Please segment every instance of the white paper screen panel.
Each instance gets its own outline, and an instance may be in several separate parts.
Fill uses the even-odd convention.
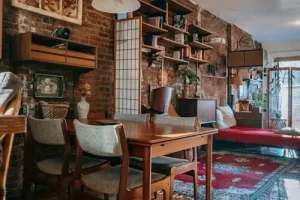
[[[130,18],[132,19],[120,20],[116,20],[115,25],[115,66],[115,112],[127,114],[139,114],[141,106],[140,103],[141,94],[140,89],[141,81],[140,73],[141,75],[141,63],[140,61],[141,57],[141,53],[140,49],[141,45],[141,18]]]

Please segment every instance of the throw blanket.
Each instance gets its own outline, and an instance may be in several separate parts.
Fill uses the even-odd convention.
[[[13,99],[20,90],[22,86],[22,84],[21,80],[17,76],[10,72],[3,72],[5,73],[0,73],[0,112],[2,109],[2,111],[6,109],[7,104]]]

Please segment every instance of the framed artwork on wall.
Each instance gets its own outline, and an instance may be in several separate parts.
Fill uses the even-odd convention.
[[[64,90],[64,78],[65,77],[56,75],[40,74],[35,74],[33,82],[33,90],[36,98],[63,98]]]
[[[54,18],[65,21],[81,25],[82,23],[82,14],[83,0],[11,0],[12,2],[12,6],[33,12],[37,13]]]

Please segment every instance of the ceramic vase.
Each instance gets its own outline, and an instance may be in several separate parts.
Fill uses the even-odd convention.
[[[183,97],[184,99],[188,99],[189,95],[189,86],[185,86],[183,92]]]
[[[86,101],[86,97],[82,96],[81,99],[80,103],[79,101],[77,105],[78,115],[79,119],[86,119],[88,115],[90,107],[90,104]]]

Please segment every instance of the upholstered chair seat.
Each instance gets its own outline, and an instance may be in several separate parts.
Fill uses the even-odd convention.
[[[52,158],[43,160],[37,162],[37,168],[41,171],[47,174],[54,175],[61,175],[62,170],[64,161],[62,157],[56,157]],[[87,157],[83,157],[82,164],[82,168],[87,168],[95,166],[100,165],[107,163],[107,161],[105,160],[91,158]],[[76,156],[77,155],[70,155],[69,158],[69,171],[72,172],[75,170]]]
[[[90,189],[101,193],[108,194],[118,194],[119,190],[120,179],[121,171],[121,165],[118,165],[113,167],[109,168],[93,173],[86,175],[82,177],[82,180],[85,186]],[[129,168],[128,170],[128,174],[127,189],[131,189],[139,187],[143,185],[143,171],[142,171],[135,169]],[[164,179],[167,176],[160,174],[156,173],[152,173],[151,179],[153,183],[154,182]]]
[[[192,162],[190,160],[177,158],[166,156],[159,156],[161,157],[156,157],[152,159],[152,170],[158,172],[169,172],[171,168],[187,164]],[[141,170],[143,169],[143,160],[142,158],[132,157],[130,159],[130,166]]]

